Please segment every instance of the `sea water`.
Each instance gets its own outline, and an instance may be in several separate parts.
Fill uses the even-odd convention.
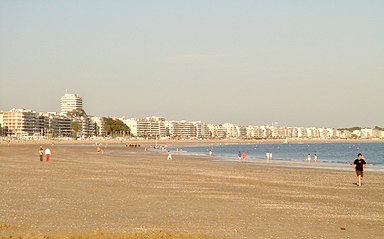
[[[379,142],[373,143],[300,143],[278,144],[227,144],[204,146],[183,147],[182,150],[195,155],[208,155],[211,150],[214,160],[238,160],[238,152],[247,154],[247,162],[259,162],[262,160],[266,160],[266,153],[272,153],[273,157],[271,160],[285,162],[307,162],[306,159],[309,153],[311,156],[311,162],[314,163],[314,154],[318,156],[317,164],[322,165],[334,165],[335,169],[339,165],[351,165],[356,158],[358,153],[362,153],[367,163],[367,169],[375,171],[380,171],[384,172],[384,143]]]

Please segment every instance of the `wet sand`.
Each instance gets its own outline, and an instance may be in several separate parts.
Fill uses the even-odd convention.
[[[108,233],[119,237],[136,238],[238,238],[383,238],[384,224],[384,173],[366,172],[363,187],[356,187],[354,172],[320,169],[286,168],[265,163],[251,164],[236,162],[213,162],[209,158],[174,154],[172,161],[167,161],[167,153],[144,151],[144,147],[138,148],[128,148],[121,146],[111,146],[106,148],[103,154],[97,154],[95,146],[61,145],[49,146],[53,152],[51,162],[40,162],[38,158],[38,144],[0,144],[0,236],[5,237],[21,235],[25,238],[44,235],[62,236],[73,235],[98,235],[93,237],[102,237]]]

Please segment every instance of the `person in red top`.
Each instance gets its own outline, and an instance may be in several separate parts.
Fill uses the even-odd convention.
[[[366,169],[366,163],[362,154],[360,153],[359,152],[358,157],[354,162],[354,168],[356,173],[357,179],[357,185],[360,186],[362,185],[363,173]]]
[[[244,161],[245,160],[247,156],[245,152],[243,152],[242,155],[242,160]]]

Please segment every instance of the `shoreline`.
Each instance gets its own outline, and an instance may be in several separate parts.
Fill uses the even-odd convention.
[[[147,140],[143,139],[101,139],[79,140],[62,140],[58,139],[40,140],[0,140],[0,145],[23,145],[36,144],[34,145],[43,144],[94,144],[98,143],[117,144],[128,144],[151,145],[183,146],[202,146],[211,145],[244,144],[285,144],[285,139],[256,139],[252,140],[244,139],[215,139],[199,140],[195,139],[187,140],[161,139],[158,140],[152,139]],[[288,140],[288,144],[300,144],[323,143],[384,143],[384,139],[330,139],[326,140],[322,139],[299,139],[293,138]]]
[[[135,140],[129,140],[125,141],[117,140],[94,141],[82,140],[58,141],[40,140],[38,141],[23,141],[7,143],[0,143],[0,148],[4,146],[11,146],[34,145],[39,146],[41,145],[51,147],[51,146],[68,147],[78,146],[91,147],[96,147],[96,143],[111,149],[121,147],[121,150],[125,150],[127,144],[137,144],[139,148],[131,148],[129,149],[147,150],[156,153],[165,154],[167,150],[156,150],[152,148],[156,144],[156,140],[145,140],[141,141]],[[352,164],[339,162],[331,162],[319,160],[317,164],[313,162],[309,163],[305,161],[299,161],[273,158],[270,162],[264,158],[248,157],[245,163],[251,165],[255,164],[256,165],[268,164],[273,167],[315,169],[343,171],[350,171],[352,169]],[[187,147],[197,147],[226,145],[249,144],[284,144],[282,140],[209,140],[205,141],[195,140],[158,140],[157,143],[158,146],[167,146],[168,148]],[[303,143],[307,144],[326,143],[384,143],[384,139],[382,140],[315,140],[299,141],[291,144],[299,144]],[[211,158],[218,158],[218,160],[210,160],[217,162],[223,161],[224,162],[241,163],[238,160],[228,156],[222,155],[216,155]],[[371,172],[384,173],[384,166],[375,164],[366,164],[370,167],[366,171]],[[200,157],[210,159],[208,155],[185,151],[181,151],[176,153],[185,156]]]
[[[264,158],[255,158],[257,157],[248,158],[244,161],[239,160],[232,157],[224,156],[210,156],[202,154],[185,152],[175,152],[171,155],[176,155],[192,157],[198,157],[205,158],[209,161],[216,163],[226,163],[243,164],[256,167],[259,166],[271,167],[288,168],[311,169],[325,170],[340,171],[349,171],[353,172],[353,167],[351,162],[350,164],[337,162],[332,163],[325,161],[318,161],[317,163],[313,162],[309,163],[304,161],[299,161],[278,159],[268,160]],[[375,173],[384,174],[384,165],[367,164],[367,172],[371,173]],[[167,151],[162,151],[150,150],[157,153],[165,155]]]

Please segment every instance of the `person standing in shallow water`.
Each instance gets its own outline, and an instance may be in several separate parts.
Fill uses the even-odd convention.
[[[357,185],[360,186],[362,185],[363,173],[366,169],[366,163],[362,154],[360,153],[359,152],[358,157],[354,162],[354,168],[357,178]]]
[[[309,163],[311,160],[311,156],[312,155],[308,154],[306,159]]]

